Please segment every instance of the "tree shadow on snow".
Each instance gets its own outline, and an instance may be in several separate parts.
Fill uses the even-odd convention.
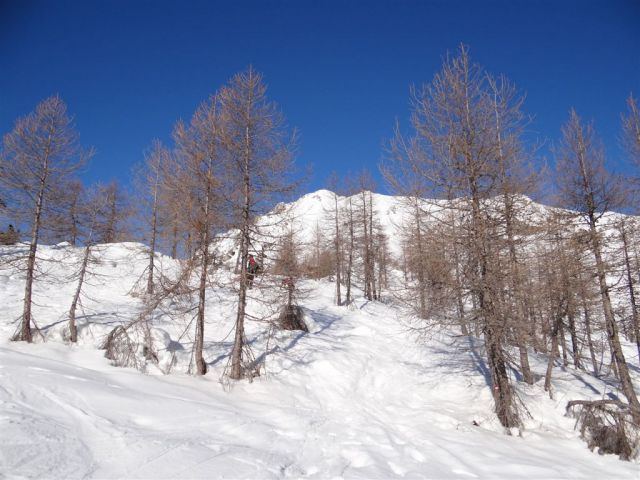
[[[482,353],[484,345],[483,341],[471,336],[464,336],[458,335],[451,336],[452,342],[440,347],[429,346],[429,350],[431,354],[440,357],[436,365],[439,369],[446,370],[447,375],[452,374],[468,377],[478,373],[482,376],[487,386],[491,386],[491,381],[490,372]],[[412,362],[402,362],[413,367],[424,368],[424,365]]]
[[[572,372],[569,372],[572,376],[578,380],[591,391],[596,394],[600,395],[602,393],[598,389],[586,380],[585,381],[584,377],[576,372],[570,371]]]
[[[317,334],[321,334],[332,327],[336,321],[341,317],[328,313],[325,311],[315,311],[311,312],[307,309],[303,308],[304,313],[306,318],[308,316],[312,318],[316,324],[322,325],[320,329],[316,331],[309,333]]]
[[[491,386],[491,377],[490,372],[485,361],[483,357],[480,353],[478,345],[476,344],[480,340],[470,336],[466,336],[467,342],[469,349],[469,354],[476,371],[480,373],[484,378],[487,386]]]
[[[309,335],[318,335],[323,333],[327,330],[331,328],[340,317],[326,312],[318,311],[312,311],[306,308],[302,307],[304,314],[304,318],[311,318],[315,324],[321,327],[316,330],[307,332],[301,331],[297,331],[293,337],[289,339],[288,343],[284,346],[276,345],[261,354],[255,359],[254,366],[264,365],[268,357],[277,353],[287,353],[294,349],[301,339]],[[292,366],[300,366],[310,364],[311,362],[300,357],[288,356],[288,359],[292,362]],[[282,367],[282,370],[288,370],[288,368]],[[252,342],[258,340],[253,338]]]
[[[92,325],[96,325],[110,327],[126,324],[127,319],[126,317],[120,316],[119,312],[100,312],[100,313],[77,315],[76,318],[78,333]],[[40,328],[41,332],[46,332],[50,330],[54,327],[61,324],[67,324],[69,321],[69,317],[65,316]],[[101,317],[110,319],[106,321],[99,321]]]

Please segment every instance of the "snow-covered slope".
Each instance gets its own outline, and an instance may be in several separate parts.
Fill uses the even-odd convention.
[[[602,457],[591,453],[572,430],[573,421],[561,415],[566,399],[595,396],[593,390],[606,391],[605,385],[571,372],[557,373],[558,401],[547,400],[538,385],[522,392],[534,417],[522,438],[504,436],[491,414],[491,398],[476,347],[470,339],[446,336],[431,340],[427,345],[417,344],[399,324],[393,311],[384,305],[359,303],[351,310],[331,306],[332,286],[315,281],[305,307],[312,326],[310,334],[279,333],[267,362],[267,376],[225,388],[218,381],[224,362],[209,348],[207,358],[213,368],[203,379],[180,374],[146,376],[135,370],[113,368],[100,352],[88,345],[71,347],[54,341],[40,344],[3,343],[0,347],[0,471],[7,476],[45,478],[304,478],[637,478],[637,465],[624,463],[611,456]],[[206,323],[210,345],[223,335],[214,317]],[[135,307],[122,305],[121,313]]]
[[[141,307],[140,299],[129,295],[146,268],[144,246],[134,243],[99,246],[79,318],[79,344],[65,345],[62,334],[74,285],[68,278],[82,251],[65,245],[40,248],[41,266],[48,273],[36,282],[34,316],[47,341],[30,344],[8,342],[17,326],[24,282],[22,273],[6,268],[0,269],[0,430],[0,477],[17,478],[470,478],[638,478],[638,465],[590,452],[573,429],[573,420],[563,416],[568,399],[604,397],[613,387],[582,372],[558,367],[554,373],[555,400],[550,400],[539,382],[531,387],[518,384],[518,391],[531,415],[521,437],[506,437],[495,419],[479,340],[444,332],[421,342],[407,327],[401,312],[390,305],[364,301],[359,291],[351,308],[333,306],[333,285],[328,281],[305,281],[302,287],[307,293],[301,302],[311,332],[277,332],[270,338],[269,325],[250,321],[246,332],[255,356],[266,361],[266,370],[251,382],[220,382],[231,348],[235,301],[233,288],[217,287],[208,291],[205,356],[210,372],[202,378],[187,375],[193,339],[189,318],[178,319],[159,314],[153,319],[153,333],[158,342],[159,367],[148,369],[146,375],[136,370],[113,367],[97,348],[111,329],[136,317]],[[309,212],[308,225],[312,227],[329,195],[321,192],[303,197],[299,212]],[[400,214],[393,197],[375,196],[376,207],[392,216]],[[532,356],[532,366],[538,378],[544,373],[545,359]],[[173,260],[159,256],[163,268],[169,272],[177,266]],[[634,369],[634,380],[638,386],[640,375]]]

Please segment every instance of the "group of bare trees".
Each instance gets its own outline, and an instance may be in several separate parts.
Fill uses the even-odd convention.
[[[421,330],[444,324],[458,328],[463,335],[482,336],[497,418],[508,429],[523,424],[510,370],[518,370],[524,382],[532,385],[536,379],[528,358],[532,351],[548,354],[545,388],[552,394],[551,373],[556,360],[601,375],[607,367],[616,377],[637,421],[640,411],[620,337],[636,342],[640,357],[640,324],[637,297],[640,227],[636,219],[612,213],[631,209],[639,178],[624,182],[606,169],[604,151],[591,124],[586,125],[573,110],[555,150],[554,190],[559,209],[540,209],[530,201],[550,175],[532,168],[533,152],[524,137],[528,120],[522,109],[523,97],[506,78],[493,76],[471,60],[464,46],[457,56],[448,57],[432,82],[412,91],[411,136],[397,129],[381,171],[391,188],[403,197],[407,214],[398,234],[402,255],[392,260],[376,206],[375,185],[368,172],[342,182],[332,179],[332,198],[304,256],[294,226],[273,226],[287,216],[273,206],[289,197],[297,185],[292,174],[295,133],[289,133],[276,106],[267,99],[263,77],[251,68],[238,74],[197,108],[190,121],[175,124],[172,148],[155,141],[136,171],[138,229],[148,248],[148,265],[144,278],[145,317],[165,301],[188,297],[184,311],[194,329],[193,371],[203,376],[207,371],[204,346],[208,289],[213,285],[233,288],[237,294],[233,348],[229,355],[228,377],[236,380],[255,374],[244,331],[251,301],[267,301],[263,292],[252,295],[255,271],[250,271],[250,256],[258,256],[263,269],[267,262],[283,284],[266,283],[270,289],[281,287],[291,308],[295,282],[303,275],[334,278],[336,305],[350,305],[357,285],[369,301],[382,300],[386,289],[411,312]],[[42,238],[83,246],[69,317],[69,339],[77,341],[76,311],[95,244],[127,240],[128,217],[134,213],[124,192],[115,182],[84,188],[76,174],[93,152],[82,150],[62,99],[50,97],[5,136],[0,166],[1,207],[15,223],[28,228],[28,248],[21,264],[26,276],[23,313],[16,340],[31,341],[34,322],[31,310],[38,244]],[[636,100],[631,96],[622,119],[623,142],[632,162],[640,169],[640,115]],[[159,249],[180,260],[181,271],[169,277],[157,265]],[[233,277],[216,275],[231,254],[236,259]],[[394,267],[402,284],[389,287],[388,272]],[[222,252],[217,248],[231,239],[234,252]]]
[[[218,252],[215,247],[230,234],[235,244],[234,254],[237,259],[237,275],[229,286],[235,289],[238,296],[234,340],[228,372],[229,379],[239,379],[254,374],[245,334],[245,320],[254,274],[248,269],[250,255],[257,255],[258,245],[278,243],[272,238],[266,239],[257,218],[263,219],[277,202],[287,199],[295,187],[292,150],[296,136],[287,132],[282,115],[266,96],[266,87],[260,74],[250,69],[235,76],[197,109],[189,123],[178,122],[174,130],[175,149],[169,150],[156,143],[147,158],[142,179],[148,199],[147,220],[149,251],[146,294],[164,299],[177,295],[192,295],[197,306],[186,311],[195,311],[194,361],[196,374],[204,375],[208,369],[204,354],[204,332],[207,321],[207,291],[213,285],[223,286],[226,282],[215,276],[229,252]],[[176,254],[178,238],[184,238],[182,272],[173,281],[154,277],[156,242],[163,233],[173,239],[172,256]]]
[[[13,130],[4,137],[0,178],[4,202],[17,224],[23,223],[29,227],[29,245],[24,266],[26,276],[22,315],[19,331],[15,334],[16,339],[30,342],[32,338],[32,318],[33,286],[36,269],[36,257],[38,244],[48,220],[60,213],[61,206],[69,202],[75,207],[77,203],[77,195],[77,188],[69,188],[73,181],[74,175],[90,154],[80,150],[77,135],[66,112],[66,107],[59,97],[51,97],[40,104],[34,112],[18,120]],[[71,224],[71,238],[77,239],[75,216]]]
[[[32,310],[34,282],[39,272],[37,251],[40,241],[55,242],[65,241],[73,245],[83,244],[86,249],[77,273],[78,287],[70,306],[69,320],[70,340],[76,341],[75,313],[85,273],[89,262],[91,245],[99,242],[106,243],[122,240],[126,208],[123,195],[116,182],[84,188],[78,177],[79,172],[93,154],[93,150],[85,150],[80,147],[78,135],[64,103],[57,95],[42,101],[33,112],[17,120],[14,129],[4,136],[0,160],[0,182],[3,216],[22,228],[28,248],[8,257],[7,261],[25,272],[25,287],[22,315],[14,339],[30,342],[33,337],[32,328],[36,325]]]
[[[289,220],[293,222],[282,237],[279,243],[276,267],[277,272],[295,271],[294,275],[317,279],[330,277],[335,285],[335,305],[351,305],[356,287],[361,290],[365,300],[381,300],[388,283],[388,272],[393,263],[389,253],[387,232],[381,225],[376,203],[375,184],[371,175],[366,169],[355,176],[349,174],[341,179],[333,172],[328,181],[329,190],[323,190],[317,200],[322,207],[322,212],[313,225],[307,225],[308,231],[300,231],[301,225],[297,221],[297,215],[305,216],[306,212],[290,211]]]
[[[353,287],[358,286],[367,300],[382,300],[383,290],[387,287],[388,271],[391,266],[387,234],[380,223],[373,191],[376,187],[371,175],[366,169],[355,177],[348,175],[340,182],[335,172],[329,179],[330,195],[329,204],[324,206],[323,222],[326,228],[314,230],[313,263],[314,268],[309,269],[312,277],[321,277],[333,276],[335,284],[335,304],[340,305],[350,305],[355,297]]]
[[[506,80],[493,78],[477,65],[472,63],[464,47],[459,56],[448,59],[430,84],[412,92],[414,137],[407,139],[398,132],[391,146],[390,158],[383,168],[389,183],[409,200],[414,213],[409,248],[416,244],[417,252],[408,254],[417,261],[417,312],[419,316],[432,316],[434,312],[427,305],[437,298],[438,313],[466,324],[468,316],[483,334],[497,416],[506,428],[520,425],[508,371],[506,345],[510,337],[522,338],[513,332],[514,319],[521,310],[517,290],[509,289],[510,279],[515,277],[518,263],[515,247],[515,220],[518,196],[527,186],[517,177],[525,167],[520,145],[519,134],[523,126],[523,117],[519,109],[521,101]],[[426,231],[427,217],[436,222],[435,231],[447,240],[444,245]],[[447,302],[442,292],[448,284],[457,290],[458,301]],[[438,259],[452,259],[455,268],[450,268],[452,261],[435,264],[428,259],[435,251]],[[448,201],[425,206],[421,198],[441,198]],[[470,302],[472,312],[464,312]]]
[[[229,371],[230,378],[239,379],[246,375],[248,367],[243,359],[246,343],[244,327],[250,285],[247,267],[249,256],[262,238],[256,219],[268,212],[277,202],[288,199],[295,187],[293,163],[294,134],[287,132],[282,114],[266,96],[266,87],[260,74],[250,69],[235,76],[197,109],[189,123],[178,122],[174,130],[175,147],[170,149],[155,141],[135,173],[139,222],[149,252],[144,291],[148,304],[157,305],[169,296],[194,291],[196,300],[194,356],[197,374],[207,373],[203,350],[207,288],[213,284],[212,275],[221,264],[213,246],[228,232],[238,232],[236,254],[240,268],[237,284],[238,304],[235,326],[235,339]],[[30,228],[29,247],[25,260],[26,280],[23,315],[16,340],[31,341],[33,321],[31,307],[37,248],[45,231],[49,239],[84,246],[76,278],[77,284],[69,313],[69,339],[77,341],[75,314],[94,244],[126,240],[123,224],[133,212],[126,203],[126,197],[115,182],[84,189],[78,178],[78,172],[92,153],[83,151],[78,144],[78,137],[61,99],[56,96],[43,101],[32,114],[18,121],[13,131],[4,137],[1,175],[4,216]],[[183,271],[173,279],[164,278],[155,261],[161,243],[175,257],[181,254]]]
[[[620,324],[628,340],[637,340],[636,328],[638,316],[634,286],[638,277],[638,224],[612,212],[631,208],[632,191],[625,189],[621,179],[606,170],[603,151],[591,125],[585,126],[573,110],[555,152],[557,170],[553,173],[557,203],[565,210],[539,209],[529,201],[546,177],[530,167],[531,152],[526,147],[523,135],[527,120],[521,109],[523,99],[505,77],[496,78],[472,62],[464,46],[456,57],[448,57],[431,83],[412,91],[412,136],[406,136],[397,131],[381,170],[392,187],[406,198],[408,215],[403,242],[405,281],[403,298],[422,328],[445,322],[459,326],[463,334],[474,331],[484,337],[486,356],[497,416],[506,428],[522,425],[509,368],[517,368],[527,384],[535,382],[528,358],[531,349],[549,354],[546,388],[550,389],[551,366],[560,353],[567,363],[567,350],[576,368],[585,368],[589,358],[594,372],[600,373],[605,355],[637,420],[640,409],[620,342]],[[626,145],[631,158],[637,163],[640,140],[640,124],[635,100],[630,96],[628,113],[623,119]],[[614,284],[624,284],[616,293],[616,307],[611,299]],[[595,341],[603,331],[607,342]],[[512,352],[518,352],[518,361],[513,359]]]

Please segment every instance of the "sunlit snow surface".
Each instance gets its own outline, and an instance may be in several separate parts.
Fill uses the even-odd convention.
[[[153,333],[172,349],[159,352],[160,368],[166,368],[174,353],[177,362],[169,376],[154,367],[147,373],[113,367],[97,347],[111,328],[137,316],[141,301],[127,294],[144,270],[145,256],[138,244],[115,244],[100,250],[101,263],[88,284],[78,346],[68,346],[60,339],[74,285],[64,281],[70,267],[50,265],[49,276],[36,283],[34,318],[49,340],[29,345],[7,341],[16,328],[24,285],[21,273],[0,270],[0,447],[0,477],[15,478],[427,478],[442,479],[457,478],[544,479],[551,478],[638,479],[640,466],[590,452],[573,429],[574,420],[563,416],[568,399],[601,398],[612,392],[612,387],[584,373],[558,367],[554,373],[555,400],[550,400],[542,388],[545,358],[532,357],[532,365],[539,379],[535,386],[518,385],[519,393],[531,415],[522,436],[505,436],[493,415],[491,394],[485,379],[480,341],[444,331],[419,342],[394,306],[363,301],[360,292],[353,308],[333,306],[334,285],[328,281],[306,281],[307,296],[301,301],[311,332],[278,332],[267,346],[266,324],[249,323],[248,336],[257,357],[268,351],[265,374],[251,382],[220,383],[229,353],[235,302],[231,287],[209,291],[205,353],[211,371],[201,379],[186,374],[192,342],[191,330],[179,341],[187,323],[157,317]],[[81,251],[63,247],[42,247],[41,257],[64,259],[71,264],[78,259]],[[171,260],[163,257],[163,269],[175,268]],[[638,386],[640,374],[633,368],[634,381]]]

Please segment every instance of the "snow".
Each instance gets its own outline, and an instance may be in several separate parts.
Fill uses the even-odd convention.
[[[142,244],[99,245],[83,305],[83,315],[79,315],[79,343],[72,346],[64,343],[62,332],[75,283],[68,278],[82,251],[67,245],[39,248],[41,259],[59,259],[62,263],[42,263],[49,274],[36,282],[34,316],[48,341],[31,344],[8,342],[17,325],[24,283],[22,273],[0,269],[0,297],[5,305],[0,316],[0,478],[365,478],[369,479],[412,478],[458,479],[471,478],[545,479],[550,478],[639,478],[639,465],[590,452],[573,428],[574,420],[563,416],[568,399],[599,398],[615,393],[610,385],[583,372],[557,367],[554,372],[554,401],[542,389],[546,359],[532,354],[531,363],[538,380],[532,387],[518,383],[518,391],[531,415],[521,436],[506,436],[495,418],[479,340],[449,331],[436,332],[424,339],[409,329],[402,313],[391,304],[363,301],[360,291],[352,308],[333,306],[334,285],[327,280],[305,281],[302,287],[307,293],[301,300],[310,332],[278,332],[269,340],[267,324],[249,321],[246,334],[257,357],[267,352],[265,373],[251,382],[220,381],[228,359],[235,308],[234,290],[219,286],[208,293],[204,353],[210,369],[204,378],[187,375],[193,337],[185,322],[158,315],[153,321],[153,333],[160,346],[158,367],[143,372],[112,366],[98,347],[112,327],[135,318],[141,307],[140,299],[129,295],[147,265]],[[320,191],[302,210],[321,216],[318,200],[333,200]],[[395,199],[375,197],[376,208],[393,213]],[[176,261],[158,256],[164,270],[176,269]],[[634,370],[634,383],[638,385],[640,375]]]

